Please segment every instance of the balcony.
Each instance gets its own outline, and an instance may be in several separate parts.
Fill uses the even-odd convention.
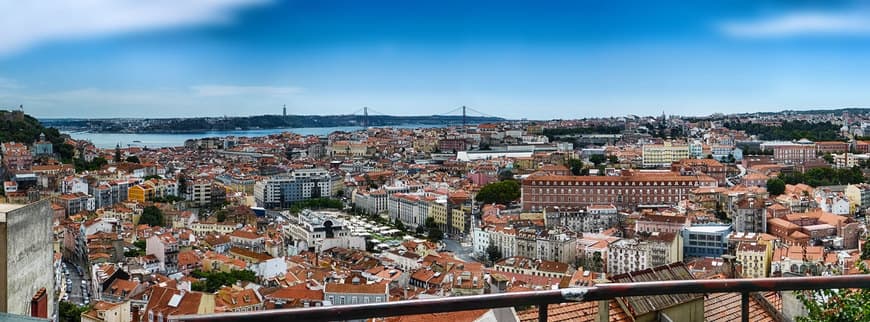
[[[848,275],[846,276],[770,278],[747,279],[685,280],[654,282],[600,284],[592,287],[568,288],[553,290],[466,296],[379,303],[271,310],[254,312],[177,316],[170,317],[170,321],[188,322],[257,321],[269,322],[278,321],[330,321],[353,320],[398,316],[510,307],[538,306],[538,321],[548,321],[548,305],[569,302],[600,301],[623,297],[684,294],[741,293],[741,321],[749,321],[750,293],[769,291],[784,291],[852,288],[870,288],[870,275]]]

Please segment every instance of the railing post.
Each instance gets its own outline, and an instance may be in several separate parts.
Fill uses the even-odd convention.
[[[741,321],[745,322],[749,322],[749,293],[747,292],[741,292]]]
[[[541,304],[537,306],[539,310],[538,315],[538,321],[541,322],[547,322],[548,318],[548,304]]]

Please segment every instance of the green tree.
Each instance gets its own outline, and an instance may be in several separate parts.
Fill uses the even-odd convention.
[[[726,128],[733,130],[740,130],[744,131],[748,134],[758,135],[761,139],[768,140],[796,140],[806,138],[812,141],[819,141],[842,140],[839,130],[841,126],[830,122],[812,122],[800,120],[798,121],[784,121],[778,126],[738,121],[734,122],[730,121],[723,124]]]
[[[597,251],[593,253],[593,257],[591,261],[590,260],[590,265],[589,269],[596,272],[600,272],[603,271],[603,260],[601,256],[601,252]]]
[[[164,214],[160,209],[155,206],[148,206],[143,209],[143,212],[139,220],[139,224],[146,224],[150,226],[164,226]]]
[[[196,278],[201,279],[201,281],[192,283],[191,288],[196,291],[199,291],[213,293],[217,291],[222,287],[232,285],[239,281],[257,282],[256,274],[252,271],[248,270],[233,270],[229,272],[216,272],[218,271],[207,272],[196,270],[190,274]]]
[[[498,180],[501,181],[510,180],[514,180],[514,174],[512,171],[508,170],[503,170],[505,171],[501,171],[498,175]]]
[[[127,162],[134,163],[140,163],[140,158],[139,160],[138,156],[129,156],[131,157],[127,157],[125,161]]]
[[[425,228],[428,229],[437,228],[437,224],[434,218],[435,217],[427,217],[425,223]]]
[[[802,303],[808,312],[807,316],[797,317],[797,322],[854,321],[866,321],[870,320],[870,289],[862,288],[853,289],[847,288],[842,289],[824,289],[797,293],[797,297]],[[859,262],[857,267],[865,274],[870,274],[863,262]]]
[[[65,301],[60,301],[58,310],[59,316],[59,321],[66,322],[77,322],[81,321],[81,314],[89,310],[91,308],[87,306],[79,306],[73,303]]]
[[[581,175],[582,172],[584,167],[583,168],[583,163],[581,160],[577,159],[571,159],[569,160],[568,161],[568,166],[570,170],[573,175],[577,176]]]
[[[186,192],[187,185],[187,181],[185,177],[183,176],[179,176],[177,177],[178,187],[178,191],[180,196],[183,196]]]
[[[218,211],[216,214],[216,218],[217,222],[224,222],[226,219],[226,212],[224,211]]]
[[[770,194],[775,196],[784,193],[785,189],[785,185],[786,185],[784,181],[778,178],[773,178],[768,180],[766,184],[767,188],[767,190]]]
[[[831,154],[826,152],[822,157],[828,164],[833,164],[834,162],[834,158]]]
[[[394,227],[399,230],[404,231],[406,228],[402,221],[400,221],[397,217],[394,222]]]
[[[595,167],[599,167],[598,166],[606,161],[606,157],[604,155],[600,154],[595,154],[589,157],[589,161],[593,163]]]
[[[293,213],[297,213],[305,209],[342,209],[344,204],[339,200],[327,198],[314,198],[293,203],[289,210]]]
[[[94,157],[90,163],[81,158],[74,159],[74,167],[77,172],[86,171],[92,171],[100,169],[104,165],[108,164],[107,159],[100,157]]]
[[[429,240],[435,242],[439,241],[443,239],[444,235],[440,228],[436,227],[435,227],[431,229],[430,228],[427,235]]]
[[[617,156],[615,155],[610,155],[608,158],[608,159],[611,164],[615,164],[619,163],[619,160]]]
[[[487,246],[486,251],[489,261],[493,263],[497,261],[502,258],[502,254],[498,247],[497,248],[491,240],[489,246]]]
[[[113,161],[116,163],[120,162],[122,158],[119,144],[117,144],[115,149]]]
[[[865,242],[862,246],[862,252],[860,256],[860,260],[865,260],[870,259],[870,237],[869,235],[866,239],[865,237]]]
[[[507,204],[519,198],[521,194],[520,189],[520,185],[518,182],[511,180],[487,184],[478,193],[474,199],[483,203],[490,203]]]
[[[803,183],[815,187],[829,185],[840,185],[860,183],[864,182],[864,176],[859,166],[838,169],[828,168],[812,168],[804,172],[781,173],[779,176],[786,184],[796,184]]]

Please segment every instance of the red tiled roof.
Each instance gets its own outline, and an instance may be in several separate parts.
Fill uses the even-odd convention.
[[[452,312],[436,313],[399,316],[382,319],[378,319],[378,321],[389,322],[427,322],[440,321],[463,322],[474,322],[485,314],[491,310],[474,310],[472,311],[456,311]]]
[[[704,317],[707,322],[730,322],[739,320],[741,317],[741,295],[738,293],[712,293],[705,298],[704,309]],[[749,321],[764,322],[771,322],[775,320],[771,314],[763,309],[762,305],[754,298],[750,296]]]
[[[598,321],[598,301],[584,301],[586,302],[553,304],[548,306],[548,322],[559,322],[563,321],[578,322],[594,322]],[[632,320],[617,303],[614,299],[609,302],[609,322],[630,322]],[[522,322],[538,322],[538,307],[535,306],[529,309],[517,312],[518,319]]]
[[[291,300],[296,299],[315,300],[322,301],[324,298],[324,294],[322,290],[313,290],[309,289],[307,284],[303,283],[292,286],[283,288],[282,288],[266,296],[268,299],[278,299]]]

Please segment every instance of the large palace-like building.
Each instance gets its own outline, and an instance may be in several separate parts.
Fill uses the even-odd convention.
[[[579,176],[553,175],[543,172],[534,173],[522,181],[522,201],[524,211],[535,211],[550,207],[582,207],[598,204],[611,204],[621,209],[630,209],[642,205],[674,205],[687,196],[691,190],[700,187],[717,187],[717,180],[705,174],[682,175],[678,172],[664,171],[636,171],[624,170],[617,175],[605,176]]]

